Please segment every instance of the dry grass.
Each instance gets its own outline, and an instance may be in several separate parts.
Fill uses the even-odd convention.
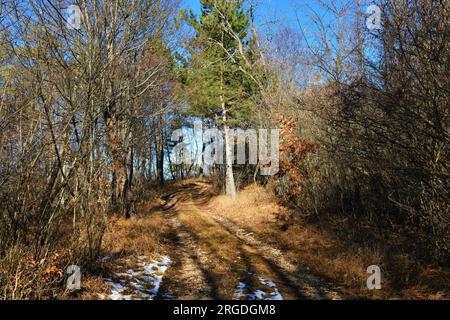
[[[219,196],[212,199],[209,207],[238,225],[254,233],[263,241],[275,245],[285,252],[290,257],[308,268],[311,272],[321,276],[343,287],[346,294],[351,298],[374,299],[398,298],[413,299],[449,299],[450,275],[448,270],[434,266],[418,264],[409,254],[388,256],[382,242],[377,245],[369,246],[363,243],[356,242],[351,244],[336,235],[333,231],[337,228],[344,233],[352,233],[351,227],[346,220],[336,220],[335,216],[332,221],[328,220],[312,223],[300,218],[299,214],[278,204],[275,196],[263,187],[255,185],[250,185],[240,192],[238,202],[235,206],[226,196]],[[383,271],[382,290],[369,291],[366,287],[366,268],[371,265],[379,265]]]
[[[66,293],[60,298],[68,299],[95,300],[99,298],[99,294],[107,295],[110,289],[104,282],[103,277],[108,277],[113,271],[115,267],[116,261],[121,259],[126,260],[130,257],[143,256],[153,257],[157,253],[163,252],[163,236],[167,231],[168,227],[165,223],[163,215],[159,209],[161,202],[158,197],[163,191],[156,188],[148,198],[153,199],[139,205],[136,209],[137,214],[129,219],[115,215],[110,218],[106,231],[104,235],[101,253],[101,258],[108,257],[107,260],[98,259],[92,265],[86,266],[82,275],[81,290],[74,293]],[[131,264],[124,266],[130,268],[136,267]]]
[[[241,228],[252,232],[259,240],[282,250],[285,255],[314,274],[340,287],[344,298],[369,299],[394,299],[398,298],[415,299],[449,299],[448,285],[450,281],[450,273],[442,268],[420,264],[407,254],[388,256],[382,242],[378,245],[370,246],[361,242],[352,242],[352,232],[351,227],[346,220],[327,220],[313,223],[301,218],[299,214],[278,204],[275,196],[265,188],[257,185],[250,185],[240,192],[238,203],[234,205],[228,197],[214,194],[206,181],[193,180],[167,186],[164,190],[154,189],[147,202],[136,208],[139,214],[128,220],[121,217],[113,217],[108,226],[103,242],[102,255],[112,257],[111,262],[100,262],[89,270],[84,276],[82,283],[83,290],[75,295],[65,295],[69,299],[96,299],[98,293],[107,293],[108,289],[100,278],[109,274],[114,267],[114,260],[143,255],[151,257],[157,254],[166,253],[176,258],[179,253],[176,246],[182,245],[170,237],[180,231],[188,234],[193,243],[188,244],[198,266],[206,276],[216,298],[221,299],[231,299],[237,283],[249,269],[262,274],[271,272],[252,247],[244,244],[209,215],[207,211],[212,211],[228,219]],[[168,211],[164,209],[165,201],[158,199],[165,194],[174,193],[193,184],[204,184],[207,192],[197,196],[195,206],[187,192],[176,194],[176,205]],[[382,291],[369,291],[366,287],[366,267],[373,264],[381,266],[383,272]],[[175,216],[180,225],[176,231],[169,223],[171,216]],[[336,234],[336,228],[347,237],[342,237]],[[171,288],[178,285],[172,276]],[[280,285],[280,289],[287,290]]]

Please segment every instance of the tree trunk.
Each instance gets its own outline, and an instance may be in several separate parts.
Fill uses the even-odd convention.
[[[106,119],[108,144],[109,144],[111,155],[111,161],[110,168],[112,176],[112,187],[111,204],[114,210],[118,207],[124,203],[117,203],[123,198],[123,194],[124,188],[127,178],[126,172],[127,172],[126,164],[126,160],[123,155],[120,146],[121,140],[117,131],[118,123],[119,122],[114,119],[110,117]]]
[[[123,213],[126,219],[127,219],[131,217],[132,197],[131,189],[133,184],[134,168],[134,150],[132,146],[129,151],[129,169],[127,173],[127,179],[124,186],[123,197]]]
[[[226,176],[225,180],[226,186],[226,194],[232,198],[233,202],[237,202],[237,197],[234,178],[233,171],[234,146],[231,140],[229,129],[227,123],[225,106],[223,104],[223,111],[224,133],[224,139],[226,158]]]
[[[148,158],[147,177],[147,181],[152,181],[153,179],[152,169],[153,165],[153,150],[152,146],[153,144],[151,138],[150,141],[148,143]]]
[[[164,186],[165,181],[164,174],[164,135],[163,131],[164,129],[163,125],[164,125],[163,121],[162,116],[159,116],[158,123],[158,130],[159,130],[157,142],[157,147],[156,162],[157,168],[159,185],[162,186],[160,187]]]

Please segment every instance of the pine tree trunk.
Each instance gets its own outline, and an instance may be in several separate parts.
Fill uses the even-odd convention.
[[[215,138],[216,148],[215,153],[215,157],[216,161],[214,163],[211,168],[213,175],[220,176],[222,175],[223,170],[221,170],[223,163],[223,156],[222,159],[219,159],[219,155],[221,155],[221,154],[218,149],[223,146],[220,145],[220,133],[219,120],[219,116],[216,112],[214,120]]]
[[[225,178],[226,186],[226,194],[232,198],[233,202],[237,202],[237,197],[234,178],[233,169],[233,160],[234,150],[230,135],[229,130],[227,123],[225,107],[223,105],[223,110],[224,110],[223,114],[224,130],[224,137],[226,164],[226,180]]]

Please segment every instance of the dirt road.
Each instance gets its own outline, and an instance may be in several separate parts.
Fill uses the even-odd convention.
[[[137,298],[172,299],[244,299],[248,300],[263,299],[340,299],[339,290],[313,275],[303,266],[290,260],[280,249],[262,242],[258,236],[241,228],[226,218],[217,213],[209,203],[211,196],[209,185],[198,182],[186,185],[179,190],[163,196],[160,209],[167,227],[160,238],[164,240],[160,261],[153,260],[149,265],[142,264],[142,273],[130,270],[126,273],[127,283],[109,283],[116,295],[109,298],[126,299],[136,298],[136,295],[118,295],[116,291],[124,292],[124,287],[130,286],[141,293]],[[144,261],[147,257],[141,257]]]

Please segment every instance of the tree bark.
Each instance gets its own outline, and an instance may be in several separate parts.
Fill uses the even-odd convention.
[[[233,170],[234,146],[232,143],[227,122],[226,112],[224,103],[222,103],[223,114],[222,117],[224,125],[224,142],[225,146],[226,168],[226,177],[225,181],[226,185],[226,194],[232,198],[233,202],[237,202],[237,197],[235,184]]]
[[[158,175],[158,180],[160,187],[164,186],[165,181],[164,174],[164,135],[163,131],[164,129],[163,125],[164,125],[163,121],[162,116],[159,116],[158,123],[158,129],[159,131],[157,141],[157,146],[156,163]]]

